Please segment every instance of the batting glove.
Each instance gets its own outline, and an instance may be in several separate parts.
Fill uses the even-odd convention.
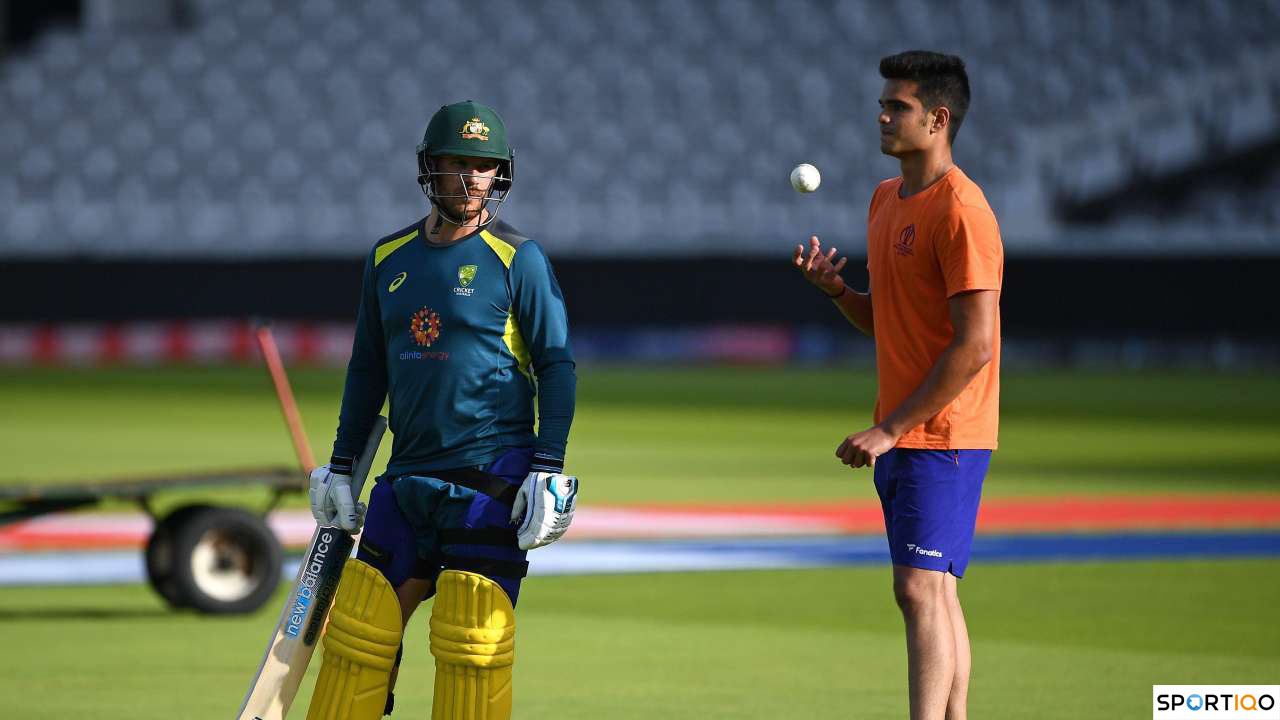
[[[526,550],[536,548],[552,543],[564,535],[572,521],[579,484],[576,477],[556,473],[530,472],[521,485],[512,506],[511,523],[518,524],[517,537],[519,548]]]
[[[339,527],[349,532],[356,532],[363,526],[366,504],[354,501],[351,485],[351,475],[354,459],[342,458],[335,456],[329,464],[315,468],[310,475],[310,497],[312,513],[318,524],[323,527]]]

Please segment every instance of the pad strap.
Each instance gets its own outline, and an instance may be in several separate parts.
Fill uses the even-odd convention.
[[[479,469],[471,468],[462,468],[453,470],[431,471],[423,474],[428,476],[482,493],[509,506],[513,504],[520,487],[518,484],[511,484],[501,478]]]
[[[480,545],[515,546],[517,541],[515,529],[510,527],[491,527],[487,528],[459,528],[443,529],[437,532],[441,545]]]
[[[446,570],[458,570],[477,574],[489,577],[520,578],[526,577],[529,565],[528,561],[514,562],[485,558],[444,555],[443,564]]]

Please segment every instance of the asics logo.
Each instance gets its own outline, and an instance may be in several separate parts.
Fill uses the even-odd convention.
[[[401,272],[394,278],[388,287],[388,292],[394,292],[403,283],[407,276],[407,272]]]

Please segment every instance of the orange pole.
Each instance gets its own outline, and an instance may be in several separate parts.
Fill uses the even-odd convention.
[[[299,461],[307,473],[317,467],[311,448],[304,432],[299,411],[276,343],[269,327],[265,325],[259,325],[254,332],[269,372]]]

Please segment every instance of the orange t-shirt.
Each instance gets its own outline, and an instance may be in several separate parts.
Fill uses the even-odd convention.
[[[878,375],[878,395],[874,420],[879,423],[919,388],[953,336],[947,298],[968,290],[1002,290],[1003,250],[997,221],[980,188],[958,168],[953,168],[931,186],[907,198],[900,198],[901,177],[883,181],[873,194],[868,221],[868,257]],[[897,447],[935,449],[993,449],[997,448],[999,387],[1000,325],[997,313],[992,359],[948,406],[898,439]]]

